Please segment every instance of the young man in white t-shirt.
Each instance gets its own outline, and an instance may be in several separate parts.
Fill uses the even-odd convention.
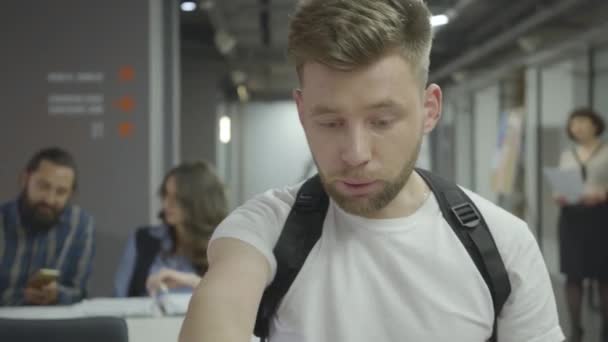
[[[421,0],[310,0],[299,7],[290,24],[289,53],[297,67],[301,88],[293,92],[300,119],[325,189],[331,200],[320,239],[310,252],[296,279],[283,299],[270,325],[270,342],[304,342],[433,341],[480,342],[488,340],[493,332],[494,314],[491,294],[475,264],[442,215],[437,202],[429,188],[414,169],[423,137],[435,127],[440,116],[442,93],[436,84],[426,86],[432,37],[428,9]],[[181,342],[207,341],[242,342],[250,340],[260,300],[266,286],[272,282],[277,269],[273,249],[293,204],[299,186],[266,192],[242,205],[218,227],[208,249],[210,267],[193,297],[180,337]],[[499,342],[557,342],[563,340],[549,277],[537,244],[525,223],[478,196],[468,193],[486,220],[506,268],[511,286],[511,293],[500,314],[497,325]]]

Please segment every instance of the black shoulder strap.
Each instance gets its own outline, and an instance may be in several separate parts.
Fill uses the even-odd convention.
[[[296,201],[287,219],[274,251],[277,262],[277,272],[273,281],[264,292],[258,311],[254,332],[263,342],[267,340],[269,334],[270,320],[275,313],[281,300],[293,282],[304,263],[308,254],[320,237],[329,201],[317,175],[304,183],[297,195]],[[497,337],[496,320],[511,291],[510,283],[502,260],[487,225],[475,205],[458,186],[424,170],[416,169],[434,193],[444,217],[464,245],[489,288],[493,301],[495,315],[493,332],[490,341],[495,342]]]
[[[269,335],[270,320],[276,311],[282,299],[295,279],[310,252],[320,237],[329,202],[318,175],[307,180],[299,190],[295,201],[274,249],[274,254],[277,261],[277,270],[273,282],[265,289],[258,311],[254,332],[262,341],[266,341]]]
[[[452,182],[447,181],[427,171],[420,169],[416,169],[417,173],[424,179],[433,192],[438,202],[444,217],[463,244],[477,267],[490,291],[492,297],[495,316],[492,336],[490,340],[495,342],[497,338],[497,318],[510,294],[511,288],[507,272],[494,240],[483,217],[473,202],[462,189]]]

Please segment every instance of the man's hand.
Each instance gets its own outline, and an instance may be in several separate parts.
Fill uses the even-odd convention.
[[[194,288],[198,285],[201,279],[197,274],[182,272],[166,268],[164,268],[156,273],[149,276],[146,282],[147,289],[150,295],[155,296],[159,290],[160,290],[165,286],[168,288],[187,287]]]
[[[55,281],[41,288],[37,288],[29,287],[24,290],[24,294],[25,300],[27,304],[38,305],[49,305],[56,304],[58,300],[59,291],[57,282]]]
[[[264,255],[251,245],[233,238],[219,238],[211,243],[208,250],[209,260],[209,268],[194,293],[190,302],[187,315],[182,325],[179,341],[184,342],[217,341],[250,341],[260,300],[270,276],[270,264]]]

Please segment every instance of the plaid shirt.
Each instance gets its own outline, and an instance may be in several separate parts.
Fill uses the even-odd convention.
[[[86,294],[86,284],[91,271],[91,263],[94,252],[94,225],[92,217],[76,206],[68,205],[61,215],[59,223],[51,229],[45,232],[36,232],[21,224],[18,201],[16,200],[0,205],[0,306],[8,306],[25,305],[24,298],[24,290],[31,275],[41,268],[50,268],[59,270],[60,274],[58,282],[59,288],[58,304],[71,304],[84,298]]]

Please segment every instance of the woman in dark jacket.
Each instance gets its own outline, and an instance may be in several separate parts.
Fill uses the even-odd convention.
[[[155,293],[160,289],[167,289],[172,292],[191,292],[207,268],[206,250],[208,242],[216,226],[226,217],[228,209],[224,188],[218,177],[206,162],[184,163],[172,169],[165,177],[160,189],[160,195],[162,199],[162,210],[160,215],[163,221],[162,225],[138,228],[129,239],[115,278],[115,295],[121,297],[144,296]]]

